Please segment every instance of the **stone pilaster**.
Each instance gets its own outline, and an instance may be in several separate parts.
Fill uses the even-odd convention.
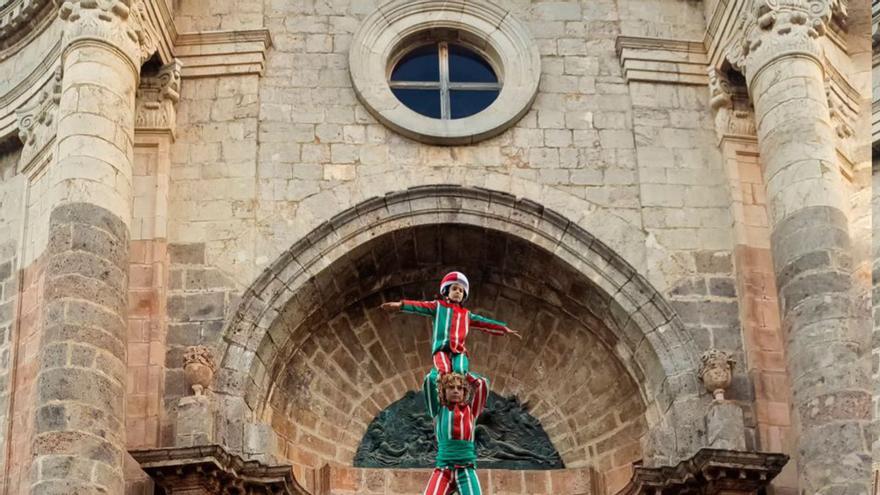
[[[797,456],[800,493],[865,493],[869,489],[870,457],[866,443],[871,397],[860,335],[853,324],[850,297],[852,282],[852,257],[846,206],[835,149],[835,131],[829,112],[820,39],[835,15],[844,15],[843,4],[829,0],[754,0],[741,28],[743,38],[727,57],[744,74],[754,103],[757,132],[771,216],[771,244],[786,343],[787,366],[792,383],[792,419],[797,432]]]
[[[30,493],[123,493],[124,415],[126,319],[135,95],[140,66],[154,51],[155,42],[144,22],[141,2],[128,0],[66,1],[58,13],[65,22],[61,88],[56,128],[57,163],[48,171],[49,189],[44,201],[50,214],[49,243],[44,256],[46,267],[41,342],[37,372],[33,461],[30,471]]]

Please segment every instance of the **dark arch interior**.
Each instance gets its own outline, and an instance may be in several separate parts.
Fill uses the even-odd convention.
[[[530,404],[530,412],[540,421],[568,467],[596,466],[600,471],[633,462],[640,456],[639,440],[646,430],[645,408],[635,381],[613,351],[617,340],[607,326],[609,297],[549,252],[503,232],[466,225],[443,224],[410,228],[383,235],[351,250],[349,255],[326,268],[292,299],[269,331],[281,357],[265,365],[272,386],[253,405],[263,400],[262,416],[269,418],[279,438],[281,453],[292,462],[314,468],[330,461],[350,466],[362,437],[376,415],[409,391],[418,389],[424,374],[430,367],[429,321],[412,315],[389,315],[377,308],[383,302],[405,297],[430,299],[436,292],[440,277],[450,269],[464,270],[472,282],[470,309],[506,321],[525,335],[522,341],[473,332],[468,341],[473,369],[492,377],[494,391],[502,395],[516,395]]]

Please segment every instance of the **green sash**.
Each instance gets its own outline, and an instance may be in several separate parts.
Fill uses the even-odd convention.
[[[476,461],[476,451],[474,442],[463,440],[439,440],[438,445],[438,452],[436,460],[436,467],[442,468],[446,468],[458,466],[471,466],[475,467]]]

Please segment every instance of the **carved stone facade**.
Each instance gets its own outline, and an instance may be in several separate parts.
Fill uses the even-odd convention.
[[[150,132],[164,131],[169,132],[173,135],[176,128],[176,116],[175,105],[180,97],[181,71],[182,63],[176,59],[170,63],[159,68],[156,74],[142,77],[137,93],[135,116],[135,127],[137,131]]]
[[[24,148],[18,165],[23,171],[29,168],[54,140],[57,126],[56,115],[61,94],[62,68],[57,66],[45,90],[39,93],[36,101],[30,106],[17,111],[19,131],[19,136]]]
[[[524,340],[473,336],[471,368],[492,378],[492,392],[522,407],[520,428],[542,429],[565,469],[480,470],[484,493],[578,495],[629,493],[753,493],[765,487],[777,495],[869,492],[872,450],[877,459],[880,341],[868,310],[879,264],[870,218],[880,211],[867,171],[868,127],[880,137],[880,115],[867,119],[868,92],[877,110],[880,76],[869,77],[867,6],[840,0],[642,0],[399,1],[0,0],[0,493],[153,493],[186,490],[204,493],[412,494],[424,490],[425,471],[353,467],[358,446],[379,415],[418,386],[430,363],[426,323],[387,315],[376,308],[385,301],[433,297],[439,275],[456,268],[470,275],[473,310],[510,322]],[[399,100],[386,80],[399,58],[423,42],[440,40],[473,48],[500,77],[499,100],[471,118],[442,121],[418,115]],[[875,53],[880,6],[873,5],[870,36]],[[523,454],[512,444],[496,449],[499,458]],[[399,447],[383,445],[386,458]]]

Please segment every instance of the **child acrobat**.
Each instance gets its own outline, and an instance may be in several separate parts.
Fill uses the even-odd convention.
[[[475,470],[476,464],[475,430],[477,419],[485,407],[488,397],[489,385],[487,379],[476,374],[464,375],[453,372],[438,376],[437,369],[432,369],[425,377],[423,386],[428,412],[433,419],[438,446],[438,451],[434,470],[423,495],[450,495],[456,490],[461,495],[481,495],[481,487]]]
[[[465,344],[470,328],[475,328],[492,335],[511,335],[521,338],[519,333],[507,327],[506,323],[488,318],[471,312],[462,306],[469,294],[469,281],[462,272],[453,271],[443,277],[440,286],[440,294],[437,299],[430,301],[403,300],[398,302],[390,302],[382,304],[381,308],[390,312],[399,311],[433,317],[433,327],[432,352],[434,366],[441,375],[451,372],[467,375],[469,367],[468,353]]]

